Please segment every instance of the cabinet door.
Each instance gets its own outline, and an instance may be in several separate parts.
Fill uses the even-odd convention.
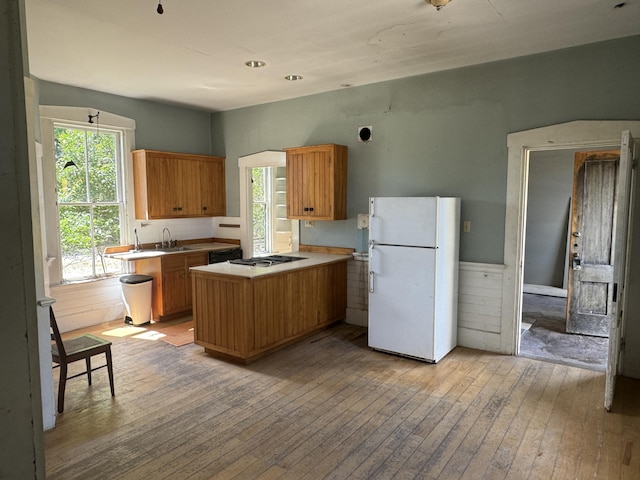
[[[192,282],[190,271],[189,272],[190,267],[200,266],[208,264],[208,252],[199,252],[197,253],[192,253],[184,255],[186,265],[185,266],[185,292],[186,296],[185,300],[185,304],[187,307],[191,307],[193,303]]]
[[[286,193],[287,201],[287,217],[297,219],[305,217],[304,206],[306,200],[305,198],[304,179],[305,155],[301,152],[287,151],[286,157],[286,179],[287,189]]]
[[[179,269],[164,271],[164,269],[162,274],[163,282],[163,304],[164,314],[166,315],[185,310],[190,307],[186,304],[187,288],[184,267]]]
[[[304,171],[305,200],[309,207],[308,214],[312,217],[332,217],[333,189],[333,152],[330,150],[322,150],[315,152],[311,152],[308,157]]]
[[[174,161],[169,157],[164,156],[148,155],[146,159],[147,205],[149,218],[165,218],[174,215],[174,208],[176,201],[177,193],[175,189],[175,177],[176,175]]]
[[[327,199],[326,190],[330,188],[331,155],[326,151],[303,151],[301,152],[287,152],[287,217],[292,218],[304,218],[309,219],[330,215],[330,203]]]
[[[317,146],[286,149],[287,161],[287,217],[294,219],[321,220],[337,220],[346,218],[347,147],[336,145],[322,145]]]
[[[344,318],[346,314],[347,300],[346,296],[347,288],[347,261],[338,263],[320,266],[317,270],[318,313],[317,324],[320,325],[327,323],[331,323],[337,320]]]
[[[199,173],[198,177],[199,183],[198,187],[201,195],[200,203],[199,207],[201,216],[222,216],[226,215],[226,199],[224,158],[218,157],[213,157],[199,162]]]
[[[201,206],[200,171],[200,165],[201,161],[197,159],[185,158],[177,158],[176,162],[178,166],[179,173],[178,177],[181,201],[179,215],[184,216],[193,217],[202,215]]]

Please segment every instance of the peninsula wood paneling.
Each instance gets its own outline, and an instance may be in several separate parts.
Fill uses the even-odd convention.
[[[346,291],[347,259],[343,261],[279,273],[254,279],[196,271],[192,272],[194,291],[194,314],[196,332],[195,341],[210,353],[218,352],[244,362],[250,362],[264,355],[332,323],[345,318],[346,314]]]

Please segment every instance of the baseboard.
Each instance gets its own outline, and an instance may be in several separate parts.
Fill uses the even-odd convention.
[[[567,290],[565,289],[549,286],[542,285],[524,284],[523,287],[523,293],[527,293],[543,295],[567,298]]]

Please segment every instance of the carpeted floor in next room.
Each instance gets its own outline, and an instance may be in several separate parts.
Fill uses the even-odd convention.
[[[569,334],[565,332],[565,320],[566,298],[524,293],[523,298],[522,324],[526,329],[526,324],[532,325],[522,333],[520,355],[524,357],[545,360],[552,362],[600,371],[606,370],[608,347],[608,338]]]

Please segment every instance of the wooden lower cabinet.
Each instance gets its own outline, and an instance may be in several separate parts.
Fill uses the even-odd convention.
[[[136,272],[154,276],[152,299],[153,318],[160,321],[183,314],[188,314],[192,307],[192,286],[189,267],[206,265],[208,261],[208,252],[193,252],[169,255],[136,261]]]
[[[347,261],[342,261],[253,279],[198,271],[192,272],[193,288],[193,315],[195,323],[195,343],[204,347],[207,352],[221,354],[248,363],[313,332],[345,318],[347,299]]]

